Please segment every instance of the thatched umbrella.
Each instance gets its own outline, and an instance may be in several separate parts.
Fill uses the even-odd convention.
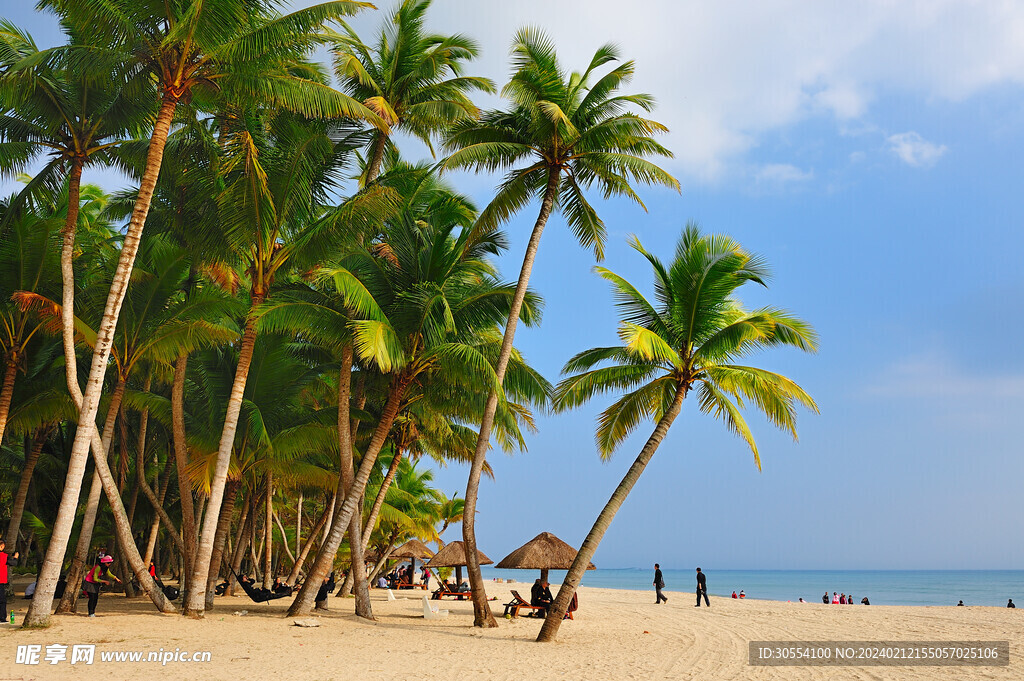
[[[543,532],[501,560],[495,567],[507,569],[540,569],[542,582],[548,582],[548,569],[561,569],[568,570],[575,559],[578,551],[551,533]],[[591,562],[586,570],[597,569]]]
[[[447,567],[456,567],[456,584],[461,583],[462,579],[461,567],[468,564],[465,551],[465,547],[462,541],[452,541],[440,549],[425,565],[430,568]],[[494,562],[479,550],[477,552],[480,565],[492,564]]]
[[[426,560],[434,556],[434,552],[428,547],[420,541],[416,539],[411,539],[391,553],[391,557],[396,558],[406,558],[411,559],[413,574],[415,571],[415,561],[418,557],[422,560]]]

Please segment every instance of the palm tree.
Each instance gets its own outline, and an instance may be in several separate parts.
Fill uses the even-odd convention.
[[[464,63],[476,57],[479,49],[474,41],[462,35],[446,36],[426,33],[424,23],[431,0],[404,0],[393,12],[385,23],[374,46],[367,46],[351,28],[345,25],[335,44],[335,69],[343,90],[375,112],[394,130],[404,132],[418,138],[432,150],[432,140],[458,120],[476,118],[479,111],[469,98],[472,91],[493,92],[494,86],[488,79],[463,75]],[[378,177],[387,148],[391,145],[389,130],[377,129],[373,135],[363,179],[368,184]]]
[[[211,2],[140,3],[135,0],[115,0],[99,3],[83,3],[76,0],[42,0],[41,7],[53,10],[80,43],[64,50],[78,68],[86,68],[88,61],[120,62],[140,69],[154,78],[160,102],[150,138],[146,164],[98,332],[88,383],[81,401],[80,424],[71,455],[65,489],[47,553],[37,581],[37,590],[23,626],[45,625],[74,516],[74,511],[91,442],[112,340],[162,162],[165,145],[178,102],[221,96],[229,100],[258,99],[314,116],[343,115],[379,121],[378,117],[346,96],[290,71],[291,64],[317,42],[324,22],[354,13],[366,5],[346,0],[324,3],[282,17],[271,0],[215,0]],[[131,567],[142,584],[152,586],[142,559]]]
[[[328,123],[308,120],[279,111],[263,112],[244,110],[231,113],[224,124],[221,139],[227,151],[223,168],[227,187],[219,199],[219,219],[225,241],[233,252],[233,261],[248,278],[250,305],[243,332],[234,383],[229,397],[208,503],[193,569],[193,584],[202,584],[210,571],[216,531],[231,452],[257,332],[258,311],[269,296],[276,279],[292,265],[295,258],[315,261],[318,256],[339,246],[391,211],[390,192],[380,187],[367,188],[334,210],[323,212],[329,192],[336,187],[353,148],[348,138],[334,142]],[[205,609],[206,592],[195,590],[185,604],[185,614],[201,618]]]
[[[337,280],[342,273],[354,280],[347,285],[354,301],[357,295],[365,318],[350,322],[354,351],[388,377],[380,415],[348,494],[332,520],[331,528],[308,579],[288,612],[292,616],[308,613],[317,589],[329,570],[351,516],[361,510],[360,499],[397,416],[403,409],[418,383],[439,378],[447,382],[476,380],[497,389],[491,364],[476,345],[479,334],[497,325],[507,315],[511,286],[498,282],[488,256],[499,251],[504,241],[497,232],[468,229],[473,214],[455,210],[452,221],[418,221],[416,211],[407,211],[388,225],[388,241],[357,250],[333,271]],[[449,194],[453,205],[466,203],[465,199],[453,195],[424,168],[410,168],[400,173],[412,186],[399,192],[404,197],[417,192]],[[533,305],[523,307],[523,318],[530,324],[537,316]]]
[[[537,640],[541,642],[553,640],[570,601],[606,530],[679,414],[687,394],[695,388],[700,410],[719,418],[750,447],[759,470],[761,466],[759,451],[740,410],[750,402],[774,425],[796,436],[796,404],[818,411],[814,400],[792,380],[768,370],[732,363],[757,350],[789,345],[811,353],[817,348],[817,336],[811,325],[783,310],[769,307],[747,312],[733,294],[747,282],[765,285],[768,273],[765,264],[726,235],[702,235],[693,223],[685,228],[671,263],[667,267],[634,239],[632,246],[647,259],[654,271],[656,303],[649,302],[629,281],[601,267],[596,270],[611,283],[620,313],[619,335],[623,345],[585,350],[568,361],[563,371],[571,375],[558,385],[553,405],[559,411],[581,406],[596,394],[612,391],[629,391],[601,413],[595,440],[602,457],[607,459],[644,419],[656,420],[656,427],[598,517],[570,567]]]
[[[7,294],[0,301],[0,356],[2,360],[2,383],[0,387],[0,442],[2,442],[14,391],[16,374],[25,364],[28,347],[42,326],[40,320],[10,299],[10,295],[18,290],[45,296],[55,295],[58,285],[55,277],[59,242],[57,237],[60,221],[33,211],[15,219],[0,243],[0,290]],[[3,215],[11,210],[9,204],[0,206]]]
[[[584,195],[584,190],[596,184],[606,197],[624,196],[644,206],[630,182],[664,185],[679,190],[678,182],[665,171],[642,157],[653,155],[668,157],[672,154],[652,137],[667,130],[662,124],[625,111],[631,105],[650,112],[654,99],[647,94],[617,95],[618,88],[630,80],[634,71],[633,61],[622,63],[591,83],[596,70],[619,59],[615,46],[607,45],[598,49],[585,71],[567,76],[560,66],[553,43],[540,32],[527,28],[519,30],[512,47],[513,75],[501,93],[512,101],[511,110],[486,112],[479,121],[463,121],[455,125],[445,145],[452,153],[442,167],[508,171],[493,200],[479,217],[483,226],[505,222],[535,197],[540,200],[540,208],[525,254],[496,369],[499,385],[503,380],[512,350],[519,308],[525,295],[542,232],[554,208],[559,208],[580,244],[593,249],[598,260],[603,256],[605,225]],[[474,608],[476,626],[495,627],[480,574],[475,537],[475,516],[479,484],[497,405],[497,395],[492,392],[486,405],[467,485],[463,529]]]

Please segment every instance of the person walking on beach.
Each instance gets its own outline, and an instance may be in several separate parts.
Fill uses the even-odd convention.
[[[88,598],[88,617],[94,617],[101,585],[109,585],[112,579],[120,583],[120,579],[110,572],[109,567],[114,559],[109,555],[103,554],[96,562],[92,569],[86,574],[84,589]]]
[[[16,550],[13,554],[6,553],[6,548],[4,540],[0,540],[0,622],[4,623],[8,622],[7,607],[8,567],[10,560],[15,560],[20,556]]]
[[[662,590],[665,585],[662,572],[659,564],[655,563],[655,571],[653,584],[656,590],[656,604],[660,604],[664,601],[666,603],[668,599],[663,595]]]
[[[839,597],[837,593],[838,592],[833,592],[832,600],[832,604],[839,604]]]
[[[697,600],[695,607],[700,607],[701,599],[702,594],[707,607],[710,607],[710,603],[708,597],[706,587],[706,577],[699,566],[696,570],[697,588],[696,592]]]

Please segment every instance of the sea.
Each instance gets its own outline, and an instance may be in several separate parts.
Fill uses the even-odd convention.
[[[805,601],[820,603],[825,592],[852,594],[857,605],[866,596],[872,605],[955,606],[961,599],[965,605],[1005,606],[1011,597],[1015,603],[1024,608],[1024,570],[731,570],[703,567],[707,580],[708,593],[713,597],[730,597],[732,592],[743,590],[748,598],[796,602],[802,597]],[[581,585],[594,587],[633,590],[653,590],[653,568],[599,569],[586,572]],[[694,570],[662,569],[667,592],[694,592],[696,583]],[[539,576],[539,571],[496,569],[484,565],[482,572],[485,579],[502,578],[530,584]],[[549,578],[553,591],[564,578],[565,571],[550,570]]]

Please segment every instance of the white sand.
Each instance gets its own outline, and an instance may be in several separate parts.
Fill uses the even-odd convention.
[[[56,617],[50,629],[28,631],[6,624],[0,628],[0,679],[193,679],[240,681],[271,679],[389,679],[402,680],[507,679],[512,680],[741,679],[1024,679],[1024,661],[1013,659],[1010,667],[845,667],[750,667],[747,662],[749,640],[1010,640],[1012,656],[1024,654],[1024,610],[985,607],[838,606],[713,598],[713,608],[693,608],[693,594],[668,592],[669,603],[655,606],[653,592],[582,588],[576,621],[564,621],[555,644],[534,643],[541,621],[527,618],[510,621],[499,619],[511,588],[526,590],[530,584],[487,584],[500,625],[492,630],[473,629],[471,603],[447,600],[441,605],[452,613],[446,620],[427,621],[422,618],[422,592],[399,592],[397,602],[387,602],[385,592],[373,590],[374,623],[355,618],[352,599],[330,598],[331,612],[320,614],[319,628],[300,628],[283,616],[290,598],[256,605],[244,597],[218,598],[218,607],[201,621],[156,613],[149,601],[103,594],[96,619],[81,615]],[[26,666],[14,664],[18,644],[96,644],[97,658],[92,666],[68,664]],[[211,663],[102,663],[100,651],[153,650],[211,651]],[[19,622],[26,611],[27,601],[15,601]]]

